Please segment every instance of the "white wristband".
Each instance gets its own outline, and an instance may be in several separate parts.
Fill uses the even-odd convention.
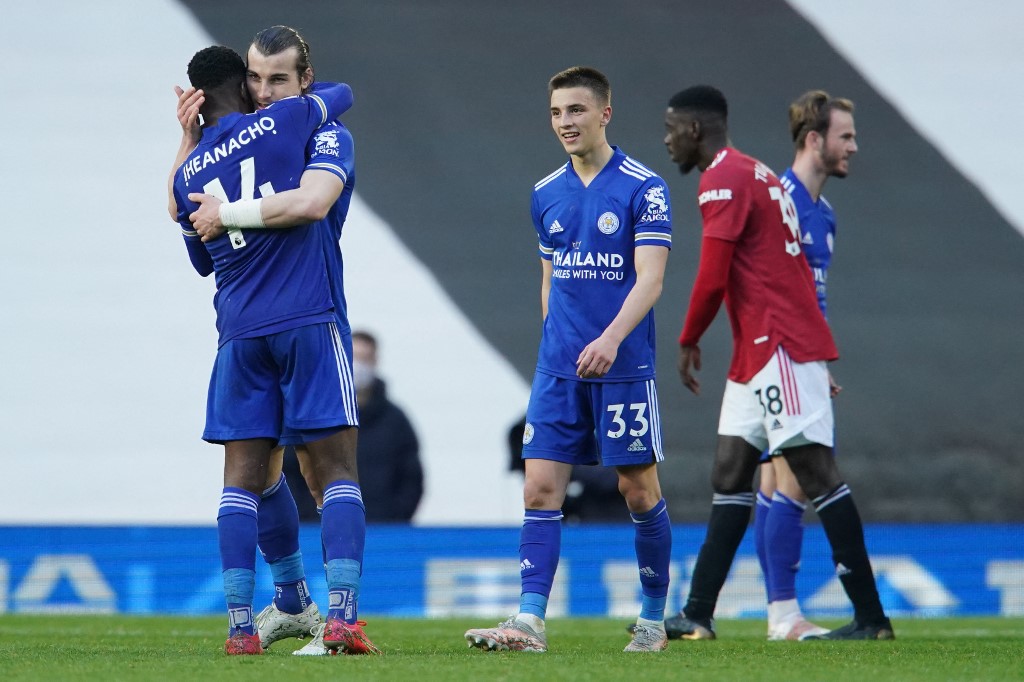
[[[262,199],[254,199],[252,200],[241,200],[229,203],[222,203],[219,208],[219,216],[223,226],[227,228],[262,228],[266,227],[262,217],[261,208]]]

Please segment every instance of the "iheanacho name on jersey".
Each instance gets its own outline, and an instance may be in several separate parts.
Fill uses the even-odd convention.
[[[273,132],[275,125],[274,119],[267,117],[261,117],[253,124],[241,130],[236,136],[204,153],[202,157],[196,156],[187,160],[183,166],[183,177],[187,185],[191,177],[208,166],[228,157],[232,153],[241,149],[255,139],[268,132]]]

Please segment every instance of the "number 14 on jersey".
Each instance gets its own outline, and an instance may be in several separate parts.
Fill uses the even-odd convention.
[[[250,200],[255,198],[255,160],[252,156],[240,161],[240,200]],[[226,204],[232,200],[228,197],[219,176],[206,184],[203,189],[205,193],[215,197]],[[228,229],[229,238],[233,249],[238,249],[247,246],[241,229],[237,228]],[[269,181],[259,186],[261,197],[267,197],[272,195],[276,192]]]

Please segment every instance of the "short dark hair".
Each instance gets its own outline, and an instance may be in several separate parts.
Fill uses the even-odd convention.
[[[312,69],[308,44],[295,28],[282,25],[277,25],[258,32],[252,41],[252,45],[263,55],[270,56],[281,53],[292,47],[296,48],[298,54],[296,65],[297,71],[300,75],[308,69]]]
[[[669,101],[669,108],[677,110],[686,110],[720,116],[723,121],[727,120],[728,114],[728,106],[727,101],[723,93],[715,87],[708,85],[696,85],[683,90],[675,94]]]
[[[832,98],[825,90],[812,90],[805,93],[789,105],[789,119],[791,135],[796,149],[803,148],[809,132],[814,131],[824,136],[827,135],[831,120],[831,111],[838,110],[853,113],[854,105],[851,100],[843,98]]]
[[[354,330],[351,335],[352,340],[360,340],[370,345],[374,352],[376,352],[378,345],[377,339],[370,332],[362,330]]]
[[[548,89],[549,97],[555,90],[579,87],[589,88],[599,103],[605,106],[611,103],[611,87],[608,78],[601,72],[595,68],[584,66],[574,66],[557,73],[549,80]]]
[[[211,46],[198,51],[189,62],[187,71],[190,82],[193,87],[207,91],[216,89],[226,85],[235,86],[244,82],[246,74],[246,64],[240,55],[232,49],[224,46]]]

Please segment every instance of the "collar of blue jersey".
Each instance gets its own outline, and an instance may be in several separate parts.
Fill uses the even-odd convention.
[[[796,174],[790,166],[783,174],[794,186],[797,189],[805,195],[811,203],[816,205],[818,202],[813,200],[810,196],[809,192],[798,176]],[[819,195],[819,200],[822,198]]]
[[[200,144],[205,143],[214,142],[218,140],[226,134],[230,133],[235,123],[238,119],[246,114],[239,112],[234,112],[219,118],[217,123],[211,126],[203,128]]]
[[[626,155],[617,145],[610,145],[613,151],[613,155],[606,164],[599,172],[591,182],[588,187],[593,187],[594,183],[611,168],[615,168]],[[567,170],[571,178],[582,185],[582,181],[576,173],[571,160],[567,161]]]

